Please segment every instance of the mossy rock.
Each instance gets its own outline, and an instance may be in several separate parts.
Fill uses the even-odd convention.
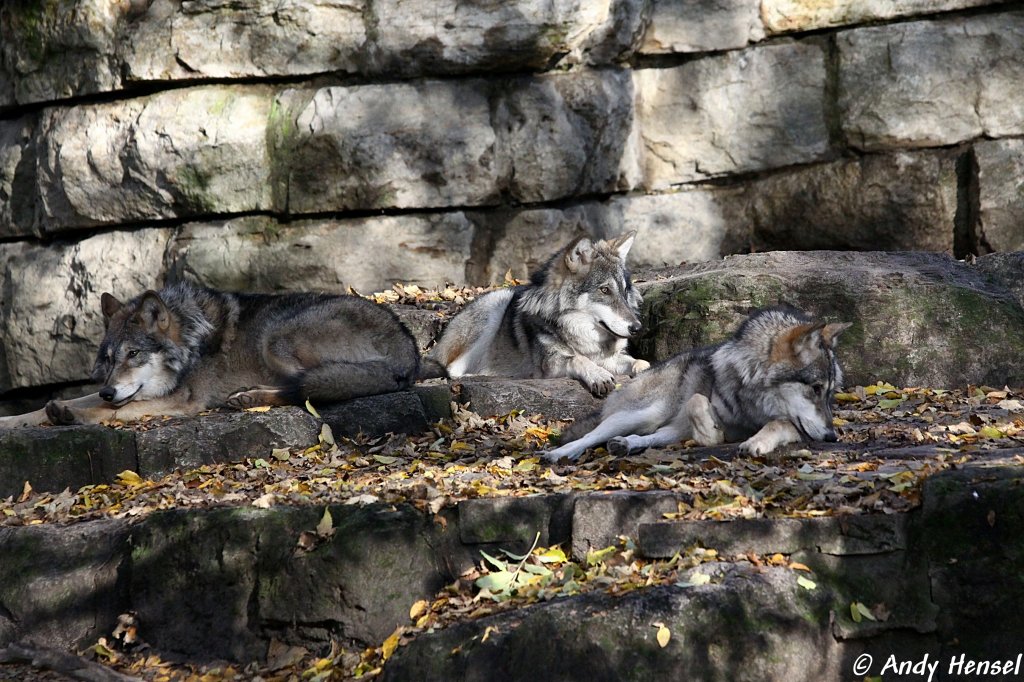
[[[726,339],[750,312],[764,306],[788,303],[824,320],[853,322],[853,326],[840,338],[839,353],[848,386],[884,380],[905,386],[963,387],[968,384],[1019,385],[1024,381],[1024,307],[1005,287],[976,268],[938,253],[775,252],[730,257],[718,262],[644,274],[645,282],[639,285],[645,296],[644,313],[647,330],[636,346],[641,357],[660,360],[680,351]]]

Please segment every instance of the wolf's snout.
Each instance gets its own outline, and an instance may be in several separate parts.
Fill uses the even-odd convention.
[[[635,322],[637,323],[629,324],[628,331],[631,336],[638,334],[642,329],[642,324],[639,322]]]
[[[108,386],[104,386],[99,392],[100,398],[108,402],[112,402],[116,394],[116,390],[112,387]]]
[[[823,440],[827,442],[837,442],[837,435],[835,430],[830,428],[826,433]]]

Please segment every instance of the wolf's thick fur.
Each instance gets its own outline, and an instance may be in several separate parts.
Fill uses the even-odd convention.
[[[830,404],[835,390],[842,382],[842,372],[833,350],[838,335],[850,325],[813,322],[807,315],[788,306],[757,311],[742,324],[732,338],[719,344],[681,353],[643,373],[609,396],[599,412],[578,422],[565,432],[562,445],[546,454],[548,461],[578,458],[587,448],[606,443],[610,452],[619,455],[649,447],[661,447],[692,438],[703,446],[739,441],[741,452],[756,455],[768,453],[781,445],[802,440],[836,440]]]
[[[581,236],[554,255],[541,269],[532,275],[530,284],[491,292],[476,300],[454,318],[429,356],[443,364],[451,377],[476,374],[525,378],[574,377],[599,397],[613,389],[615,374],[635,374],[649,367],[648,362],[631,357],[626,350],[627,339],[642,328],[637,315],[642,298],[633,285],[625,261],[636,234],[632,232],[616,239],[594,243]]]
[[[390,310],[358,297],[321,294],[233,294],[181,283],[156,291],[148,291],[123,304],[108,293],[101,299],[106,328],[93,372],[93,380],[105,384],[98,393],[69,401],[51,401],[44,409],[24,415],[0,418],[0,427],[56,423],[95,423],[108,419],[132,420],[147,415],[183,416],[220,406],[242,408],[257,405],[301,404],[305,399],[327,402],[405,389],[418,375],[419,357],[413,336]]]

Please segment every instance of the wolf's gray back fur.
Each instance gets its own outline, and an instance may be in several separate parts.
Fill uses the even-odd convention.
[[[785,442],[802,439],[835,441],[830,398],[843,378],[834,350],[835,338],[849,325],[816,323],[795,308],[784,306],[754,312],[729,339],[718,344],[683,352],[655,366],[610,395],[599,412],[572,425],[563,436],[564,445],[549,453],[549,460],[564,456],[574,458],[587,448],[606,441],[620,452],[693,439],[705,445],[747,439],[741,447],[759,454]]]
[[[626,350],[627,338],[641,329],[637,313],[642,300],[632,282],[625,260],[635,235],[630,233],[618,239],[593,243],[581,237],[554,254],[541,269],[534,273],[529,284],[488,293],[473,302],[454,318],[429,356],[444,365],[452,377],[475,374],[528,378],[573,376],[599,396],[608,392],[614,384],[614,374],[634,374],[648,365],[631,357]]]

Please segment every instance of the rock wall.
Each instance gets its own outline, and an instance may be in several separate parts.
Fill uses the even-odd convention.
[[[409,0],[245,0],[9,0],[0,7],[0,313],[6,334],[0,346],[0,395],[27,386],[84,380],[101,330],[98,299],[103,290],[123,297],[182,273],[217,287],[264,290],[383,288],[394,282],[498,282],[508,269],[521,277],[579,229],[601,237],[637,228],[636,266],[712,260],[726,254],[774,249],[919,250],[964,254],[1024,250],[1024,99],[1024,13],[1018,3],[977,0],[812,3],[805,0],[518,0],[497,3]]]

